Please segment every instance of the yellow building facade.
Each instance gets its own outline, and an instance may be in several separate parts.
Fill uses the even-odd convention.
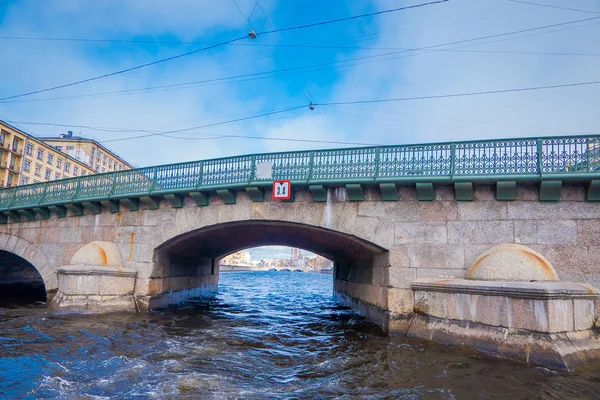
[[[52,145],[22,131],[10,125],[0,121],[0,187],[8,187],[49,181],[97,173],[95,168],[60,150]],[[116,164],[123,169],[131,168],[129,164],[121,162]]]

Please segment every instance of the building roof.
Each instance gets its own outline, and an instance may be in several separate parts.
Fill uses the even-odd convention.
[[[94,139],[81,136],[77,136],[63,137],[60,136],[56,137],[49,137],[46,136],[42,137],[34,137],[41,141],[54,141],[77,142],[90,142],[101,148],[106,152],[111,154],[114,157],[120,160],[130,168],[134,168],[134,166],[114,152],[109,149],[105,146]]]
[[[4,125],[16,131],[25,136],[29,139],[32,139],[42,143],[46,146],[51,148],[55,147],[44,142],[39,138],[28,133],[0,119],[0,124]],[[91,167],[84,162],[70,155],[59,150],[54,149],[61,153],[65,158],[73,161],[79,164],[83,165],[93,171]],[[24,157],[28,157],[25,154]]]

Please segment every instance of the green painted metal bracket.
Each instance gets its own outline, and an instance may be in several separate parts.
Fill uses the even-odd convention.
[[[496,183],[496,199],[500,201],[509,201],[516,200],[517,196],[516,185],[516,181],[500,181]]]
[[[379,185],[382,195],[382,200],[385,201],[397,201],[398,197],[398,189],[395,183],[380,183]]]
[[[420,201],[434,201],[436,198],[436,194],[435,189],[432,183],[416,183],[417,199]]]
[[[0,215],[0,224],[4,224],[8,223],[8,216],[7,216],[2,213]]]
[[[86,202],[82,202],[83,207],[86,209],[91,211],[93,215],[94,214],[100,214],[101,212],[101,204],[97,202],[88,201]]]
[[[264,202],[265,198],[265,191],[263,188],[255,187],[246,187],[245,190],[246,191],[253,202]]]
[[[322,185],[309,185],[309,190],[312,194],[313,196],[313,200],[316,202],[326,202],[327,200],[327,189]]]
[[[139,209],[139,199],[135,198],[123,198],[119,200],[121,203],[126,205],[127,208],[131,211],[138,211]]]
[[[117,201],[109,200],[101,200],[100,203],[107,208],[109,212],[114,214],[115,213],[119,212],[119,204]]]
[[[346,184],[346,192],[350,201],[363,201],[364,199],[364,191],[362,185],[358,184]]]
[[[562,184],[562,180],[549,180],[547,181],[541,181],[540,185],[539,198],[540,201],[558,201],[560,200]]]
[[[17,211],[22,216],[23,216],[29,221],[35,221],[35,213],[33,210],[29,209],[21,209]]]
[[[45,207],[36,207],[32,209],[43,219],[50,219],[51,217],[51,210]]]
[[[290,198],[288,199],[282,200],[282,202],[291,203],[289,202],[294,202],[295,200],[296,189],[292,186],[290,193]]]
[[[11,221],[16,222],[20,222],[20,220],[21,218],[19,213],[15,211],[3,211],[4,215],[10,218]]]
[[[141,195],[140,200],[144,205],[146,209],[151,210],[155,210],[159,208],[160,201],[158,198],[150,196],[142,196]]]
[[[72,211],[73,215],[78,216],[82,216],[84,210],[82,206],[77,204],[71,203],[67,204],[65,204],[65,207],[68,209]]]
[[[236,202],[236,192],[228,189],[220,189],[216,191],[217,195],[223,199],[224,204],[235,204]]]
[[[600,180],[592,180],[587,187],[586,196],[586,200],[589,201],[600,201]]]
[[[198,206],[208,206],[209,204],[209,195],[210,194],[201,192],[193,191],[195,192],[190,192],[189,195],[195,202]]]
[[[455,200],[460,201],[472,201],[474,198],[473,182],[454,182],[455,196]]]
[[[164,197],[170,204],[172,208],[182,208],[184,205],[184,197],[176,194],[165,194]]]
[[[48,207],[48,208],[57,215],[58,218],[62,218],[66,217],[67,213],[67,210],[65,206],[59,205],[52,205]]]

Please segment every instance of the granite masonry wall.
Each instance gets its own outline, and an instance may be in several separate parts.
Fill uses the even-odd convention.
[[[82,217],[69,215],[67,217],[0,225],[0,248],[25,258],[39,270],[48,291],[57,289],[56,268],[66,265],[76,251],[90,241],[112,241],[119,247],[125,268],[130,268],[138,272],[134,291],[139,298],[192,289],[193,274],[179,276],[181,279],[160,280],[157,285],[157,278],[178,278],[177,274],[156,264],[155,250],[167,241],[200,228],[237,221],[283,221],[314,226],[358,238],[379,247],[385,251],[373,262],[370,282],[353,282],[336,279],[335,288],[341,298],[350,303],[358,300],[369,309],[400,319],[414,310],[411,282],[418,278],[437,277],[464,278],[467,269],[478,255],[497,244],[514,243],[524,244],[543,254],[557,271],[561,280],[586,282],[600,288],[600,203],[584,202],[585,186],[563,186],[561,201],[555,203],[538,202],[538,188],[534,186],[518,186],[518,198],[514,201],[498,201],[494,197],[494,186],[475,186],[475,201],[456,202],[452,186],[440,186],[436,188],[436,201],[418,201],[415,187],[400,187],[398,202],[382,202],[378,189],[365,189],[365,201],[352,202],[347,199],[345,189],[328,189],[328,202],[314,202],[310,191],[297,191],[294,202],[275,202],[267,195],[264,202],[252,202],[245,192],[238,192],[236,204],[227,205],[217,196],[211,196],[209,206],[199,207],[189,197],[182,208],[172,208],[167,201],[161,201],[159,210],[130,211],[122,205],[119,213],[111,214],[106,209],[99,214],[88,214],[87,209]],[[206,275],[206,267],[198,268],[205,278],[198,278],[205,284],[214,286],[217,276]]]

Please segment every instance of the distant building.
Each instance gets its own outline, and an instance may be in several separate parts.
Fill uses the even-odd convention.
[[[56,147],[51,143],[26,133],[19,129],[0,120],[0,187],[3,188],[87,175],[98,173],[91,163],[85,162],[84,156],[76,157],[73,145]],[[131,165],[118,158],[116,162],[117,168],[130,169]],[[111,156],[113,161],[111,170],[114,170],[116,158]],[[96,148],[105,149],[102,145],[96,144]],[[101,166],[100,172],[108,172],[108,170],[104,171]],[[67,147],[73,147],[73,149],[67,149]]]
[[[221,259],[220,264],[224,265],[247,266],[251,266],[252,264],[251,253],[248,251],[241,251],[229,255]]]
[[[86,164],[97,173],[110,172],[134,168],[129,163],[93,139],[73,135],[72,131],[68,131],[66,134],[62,134],[57,137],[39,137],[38,139],[54,147],[58,150]]]

